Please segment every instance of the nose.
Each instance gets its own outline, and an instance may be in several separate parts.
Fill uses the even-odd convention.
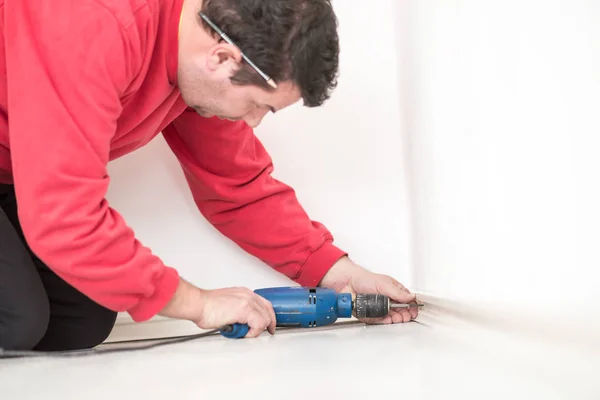
[[[268,111],[263,109],[257,109],[252,112],[248,113],[244,118],[244,120],[251,128],[255,128],[259,126],[262,121],[264,117]]]

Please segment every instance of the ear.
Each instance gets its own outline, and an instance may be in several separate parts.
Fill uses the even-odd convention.
[[[239,68],[242,61],[241,51],[235,46],[225,42],[220,42],[210,48],[207,55],[207,67],[209,71],[218,72],[219,70],[227,72],[231,75]]]

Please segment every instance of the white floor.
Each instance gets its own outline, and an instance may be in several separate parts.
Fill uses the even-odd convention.
[[[278,332],[273,338],[267,334],[257,339],[231,340],[215,336],[149,350],[61,359],[17,359],[0,361],[0,399],[90,399],[161,399],[178,398],[195,399],[231,395],[246,399],[369,399],[373,398],[424,399],[600,399],[600,360],[598,349],[589,347],[595,339],[583,336],[555,340],[558,336],[546,335],[541,339],[525,326],[506,331],[499,327],[470,321],[467,315],[448,316],[433,307],[422,312],[418,322],[389,326],[370,326],[356,325],[325,329]]]

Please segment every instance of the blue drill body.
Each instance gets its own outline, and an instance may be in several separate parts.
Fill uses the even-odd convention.
[[[276,327],[303,327],[308,328],[332,324],[339,318],[348,318],[352,316],[353,303],[351,293],[338,293],[331,289],[318,287],[314,288],[300,287],[278,287],[254,290],[256,293],[271,302],[276,316]],[[221,335],[230,338],[242,338],[249,332],[249,325],[236,323],[221,329]]]

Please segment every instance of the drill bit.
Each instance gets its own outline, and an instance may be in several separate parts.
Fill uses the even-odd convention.
[[[390,303],[390,308],[406,308],[419,307],[423,307],[424,305],[425,304],[413,303],[407,303],[409,304],[403,303]]]

